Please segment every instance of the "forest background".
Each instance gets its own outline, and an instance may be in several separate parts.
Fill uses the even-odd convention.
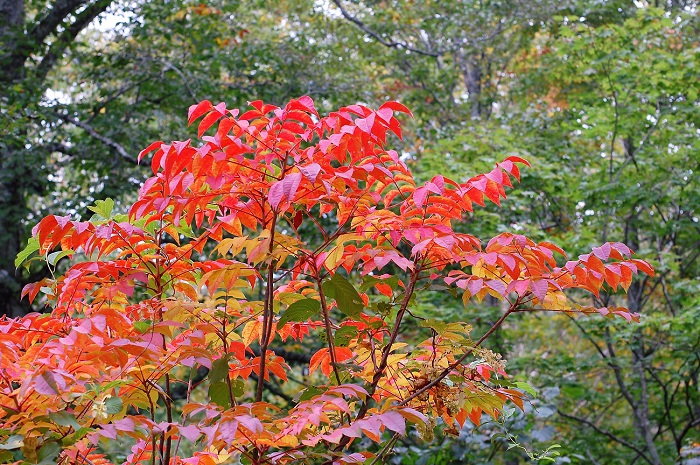
[[[309,94],[322,112],[358,101],[375,107],[387,100],[399,100],[415,112],[397,146],[422,181],[439,173],[460,180],[487,170],[506,155],[519,155],[533,163],[503,209],[478,210],[464,227],[483,238],[504,231],[521,231],[536,240],[551,240],[576,255],[606,241],[622,241],[655,266],[656,276],[634,281],[624,304],[643,318],[638,326],[601,318],[525,316],[500,328],[489,344],[509,360],[509,370],[540,390],[525,413],[513,413],[505,422],[462,431],[457,437],[439,436],[428,444],[410,436],[398,443],[394,463],[428,464],[469,463],[518,464],[527,460],[523,449],[508,449],[510,434],[527,448],[544,449],[555,443],[561,445],[559,463],[646,464],[698,463],[700,459],[700,330],[700,254],[699,51],[697,1],[428,1],[424,2],[323,0],[239,1],[0,0],[0,305],[8,316],[20,316],[33,309],[18,297],[24,284],[46,277],[48,268],[15,269],[15,258],[28,239],[33,225],[48,212],[90,217],[87,206],[108,197],[116,200],[115,210],[126,209],[148,172],[136,163],[136,154],[155,139],[187,139],[185,108],[204,99],[226,102],[230,109],[256,99],[279,105],[296,96]],[[457,320],[466,310],[437,291],[419,296],[421,314]],[[474,325],[488,327],[499,317],[498,303],[488,300],[467,309]]]

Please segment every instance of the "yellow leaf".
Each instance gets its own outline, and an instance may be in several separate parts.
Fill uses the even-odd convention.
[[[244,327],[242,333],[242,338],[244,346],[249,346],[257,339],[261,337],[262,326],[262,322],[256,319],[248,322]]]
[[[557,290],[552,292],[547,293],[542,304],[543,308],[550,310],[571,310],[572,308],[569,304],[567,300],[566,295],[562,292]]]
[[[364,236],[358,234],[350,233],[348,234],[343,234],[338,237],[337,242],[338,245],[343,245],[345,242],[350,241],[360,241],[364,240]]]
[[[298,440],[295,436],[291,435],[286,435],[276,441],[276,445],[279,447],[294,447],[298,446],[299,442]]]
[[[326,258],[325,262],[325,266],[330,270],[335,269],[338,264],[341,260],[344,252],[344,245],[340,244],[333,248]]]

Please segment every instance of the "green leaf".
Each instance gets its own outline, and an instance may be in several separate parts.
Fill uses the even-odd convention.
[[[358,334],[358,329],[354,326],[349,325],[347,326],[343,326],[336,331],[334,337],[335,341],[335,345],[339,347],[347,347],[350,341],[355,338]]]
[[[110,198],[103,200],[98,200],[95,202],[95,206],[88,206],[87,208],[103,218],[107,220],[111,219],[112,212],[114,207],[114,201]]]
[[[49,417],[52,422],[58,425],[65,427],[72,427],[76,431],[81,428],[74,415],[64,411],[50,413]]]
[[[360,291],[364,292],[376,284],[382,281],[374,276],[370,275],[368,275],[363,278],[363,281],[360,287]]]
[[[228,408],[231,406],[229,389],[227,383],[224,381],[217,381],[219,382],[211,383],[208,392],[211,402],[219,406],[224,408]]]
[[[51,266],[55,266],[58,261],[63,258],[74,254],[74,250],[64,250],[62,251],[57,251],[50,253],[47,257],[47,261]]]
[[[55,295],[55,290],[48,286],[42,286],[40,289],[40,291],[44,294],[48,296],[52,296]]]
[[[117,414],[121,412],[123,408],[123,401],[118,397],[110,397],[105,400],[105,413],[112,415]]]
[[[518,381],[518,382],[513,383],[515,387],[524,391],[534,397],[537,397],[537,393],[533,387],[529,384],[525,382]]]
[[[134,328],[135,328],[138,332],[143,333],[150,331],[152,322],[146,321],[137,321],[133,323]]]
[[[239,378],[236,379],[231,381],[231,391],[234,397],[240,397],[244,394],[245,382],[243,379]]]
[[[364,302],[355,288],[341,275],[337,273],[332,276],[331,280],[324,282],[322,286],[323,291],[330,297],[335,299],[339,310],[345,314],[352,318],[358,318],[364,308]]]
[[[12,435],[7,438],[0,446],[0,450],[4,450],[17,449],[23,446],[23,442],[24,436],[20,435]]]
[[[438,335],[442,334],[447,328],[447,323],[434,319],[428,319],[420,322],[420,326],[427,328],[433,329]]]
[[[191,225],[190,225],[186,223],[181,223],[180,225],[175,228],[177,232],[183,235],[188,238],[192,238],[196,237],[196,235],[193,231]]]
[[[216,360],[212,364],[212,368],[209,373],[210,384],[214,384],[223,381],[225,381],[228,377],[229,366],[228,363],[228,358],[229,357],[225,356],[221,358]]]
[[[37,238],[31,237],[28,241],[27,245],[22,251],[18,253],[14,263],[15,267],[19,267],[31,254],[39,249],[39,243]]]
[[[360,287],[360,291],[364,292],[373,286],[378,283],[382,283],[386,284],[390,286],[392,290],[396,290],[398,287],[398,276],[391,276],[387,278],[381,278],[381,279],[371,275],[366,275],[363,279],[362,285]]]
[[[310,386],[302,391],[298,394],[298,398],[295,397],[294,401],[300,402],[312,399],[314,397],[323,394],[327,389],[319,388],[314,386]]]
[[[61,451],[60,445],[56,442],[47,442],[38,450],[37,455],[37,459],[38,465],[52,465],[56,463],[56,459]]]
[[[62,441],[62,446],[69,446],[74,444],[80,440],[88,434],[93,429],[86,427],[82,427],[73,434],[64,438]]]
[[[278,328],[291,321],[296,322],[303,322],[320,311],[320,302],[314,299],[306,298],[297,301],[291,304],[283,314],[278,322]]]

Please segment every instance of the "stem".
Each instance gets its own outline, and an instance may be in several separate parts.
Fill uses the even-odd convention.
[[[173,423],[172,407],[171,388],[170,377],[169,373],[165,373],[165,389],[166,395],[164,400],[166,407],[166,416],[169,423]],[[164,465],[169,465],[170,461],[172,444],[172,436],[168,436],[165,442],[165,455],[163,461]],[[167,435],[171,428],[169,425],[164,434]]]
[[[434,379],[432,381],[416,391],[397,405],[403,406],[412,400],[441,382],[446,377],[470,355],[472,354],[473,350],[486,340],[505,320],[513,311],[517,303],[511,306],[487,332],[476,342],[474,346],[468,350],[460,357],[446,368]]]
[[[225,317],[222,322],[222,340],[225,357],[228,357],[228,345],[227,340],[228,334],[226,328],[227,319]],[[227,369],[225,381],[227,385],[230,403],[232,407],[236,405],[236,401],[232,389],[231,380]],[[226,297],[228,300],[228,290]]]
[[[156,455],[156,439],[155,435],[152,435],[152,441],[151,439],[152,444],[151,463],[151,465],[155,465]]]
[[[170,424],[161,435],[159,443],[159,450],[162,465],[169,465],[170,461],[172,445],[172,437],[168,435],[171,429]],[[167,371],[164,376],[165,387],[162,395],[166,411],[166,416],[168,423],[172,423],[173,418],[172,411],[171,385],[169,373]],[[162,279],[165,273],[165,269],[161,271],[159,261],[155,262],[155,274],[156,294],[158,301],[162,301],[164,284]],[[160,227],[155,236],[155,241],[158,248],[162,253],[162,243],[163,221],[161,217],[160,223]],[[159,306],[157,311],[159,321],[163,322],[163,311],[162,306]],[[167,353],[167,343],[163,334],[162,350]]]
[[[318,271],[316,269],[317,280],[321,306],[323,311],[324,323],[328,347],[330,352],[331,364],[333,368],[333,371],[336,377],[337,385],[340,385],[340,379],[334,347],[334,341],[330,318],[330,314],[322,287]]]
[[[414,262],[414,270],[411,271],[411,275],[409,283],[406,289],[406,293],[400,309],[397,313],[396,320],[391,335],[387,344],[382,351],[382,357],[378,367],[370,385],[367,390],[368,394],[367,398],[358,411],[355,421],[362,419],[367,413],[369,409],[369,402],[386,370],[391,349],[398,335],[403,316],[405,315],[406,311],[420,273],[420,269],[417,264],[418,258]],[[351,438],[345,435],[335,449],[337,451],[342,450],[350,442]]]
[[[269,345],[274,315],[273,312],[274,270],[278,261],[274,260],[269,264],[263,311],[263,322],[260,359],[259,368],[259,374],[256,389],[256,393],[255,402],[262,402],[266,362],[266,353]],[[275,229],[277,217],[273,209],[273,215],[271,225],[268,252],[272,252],[274,244]]]
[[[261,343],[261,348],[258,379],[256,389],[256,393],[255,402],[261,402],[262,400],[264,383],[263,384],[266,365],[266,355],[269,344],[269,334],[271,331],[273,315],[270,315],[272,306],[270,302],[273,291],[273,277],[274,271],[273,264],[271,264],[268,272],[263,312],[263,325]]]

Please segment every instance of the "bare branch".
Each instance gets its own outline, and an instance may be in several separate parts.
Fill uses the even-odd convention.
[[[557,409],[558,413],[565,418],[582,423],[592,428],[597,432],[622,445],[634,451],[647,462],[652,465],[654,464],[648,459],[644,453],[644,451],[622,438],[610,432],[599,427],[592,422],[584,418],[569,414]]]
[[[56,0],[44,14],[42,18],[29,30],[28,35],[32,43],[29,45],[36,49],[50,34],[55,33],[59,25],[64,22],[69,15],[76,12],[80,7],[87,3],[87,0]]]
[[[151,79],[155,77],[155,75],[150,74],[128,83],[121,87],[101,101],[94,107],[92,111],[93,115],[90,119],[91,120],[98,116],[100,112],[103,108],[106,108],[109,103],[115,100],[124,94],[132,89],[137,87]]]
[[[76,20],[67,27],[52,44],[49,49],[39,64],[36,72],[37,76],[40,80],[44,79],[48,73],[54,66],[65,50],[73,41],[81,31],[91,23],[96,17],[107,9],[113,0],[98,0],[86,8],[77,16]]]
[[[191,97],[195,103],[199,103],[200,101],[195,92],[191,88],[188,83],[191,80],[186,77],[182,71],[169,61],[165,60],[164,63],[166,70],[169,69],[175,72],[180,77],[185,88],[188,93]]]
[[[80,128],[86,131],[90,136],[111,148],[123,159],[134,164],[139,164],[136,158],[129,154],[125,147],[112,139],[100,134],[90,125],[77,119],[67,115],[58,115],[59,118]]]
[[[356,25],[360,29],[383,45],[389,48],[399,48],[422,55],[433,57],[438,57],[442,55],[442,53],[435,52],[428,50],[417,49],[403,42],[396,41],[392,39],[387,40],[383,37],[368,27],[366,24],[350,14],[341,4],[340,0],[333,0],[333,2],[339,9],[345,18]]]

